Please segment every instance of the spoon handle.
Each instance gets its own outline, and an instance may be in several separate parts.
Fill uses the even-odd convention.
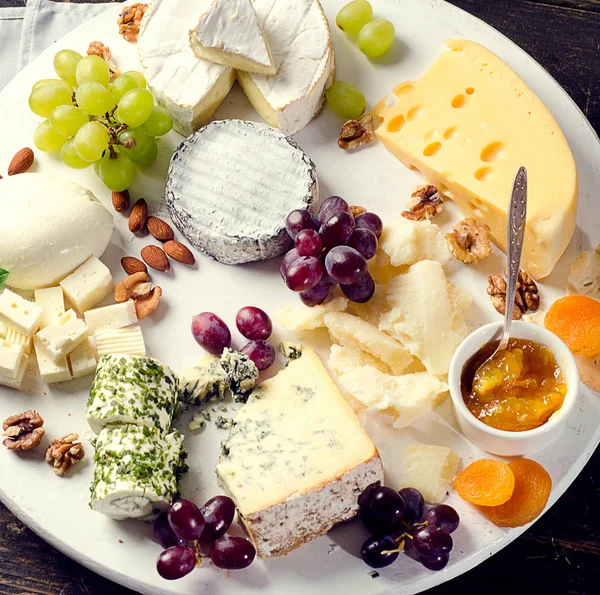
[[[515,177],[507,221],[507,235],[508,277],[503,335],[499,348],[505,349],[507,347],[512,319],[512,313],[515,301],[525,231],[527,204],[527,171],[524,167],[520,167]]]

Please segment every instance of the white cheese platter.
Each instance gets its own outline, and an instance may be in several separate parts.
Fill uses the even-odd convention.
[[[0,92],[0,123],[5,140],[0,149],[0,331],[1,500],[26,524],[65,554],[119,584],[148,595],[341,592],[379,595],[419,593],[468,571],[515,539],[565,492],[600,443],[600,228],[597,223],[600,140],[572,100],[539,64],[491,27],[442,0],[198,0],[152,0],[115,6],[54,43]],[[516,303],[513,340],[491,367],[477,369],[506,308],[506,216],[514,174],[522,164],[530,173],[527,229]]]

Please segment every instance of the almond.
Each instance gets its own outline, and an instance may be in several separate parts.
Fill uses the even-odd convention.
[[[141,197],[133,206],[129,219],[129,230],[133,233],[140,233],[146,226],[148,215],[148,207],[146,201]]]
[[[129,275],[140,272],[144,272],[147,273],[147,266],[139,259],[134,257],[126,256],[121,259],[121,264],[126,273]]]
[[[183,244],[175,240],[169,240],[164,245],[164,250],[173,260],[188,265],[192,265],[196,263],[195,258],[191,251]]]
[[[112,203],[114,208],[117,212],[121,212],[125,211],[129,208],[130,202],[130,196],[128,190],[125,190],[120,192],[116,191],[112,191]]]
[[[156,240],[163,242],[169,241],[174,239],[174,234],[173,230],[169,224],[162,220],[158,218],[154,217],[149,217],[147,221],[147,226],[150,233]]]
[[[34,161],[34,153],[30,148],[26,147],[17,152],[11,161],[8,170],[8,176],[24,173],[30,168]]]
[[[152,268],[164,272],[169,271],[170,265],[167,255],[161,248],[153,245],[145,246],[141,251],[141,256],[145,263]]]

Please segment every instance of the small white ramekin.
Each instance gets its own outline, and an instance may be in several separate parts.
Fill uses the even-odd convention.
[[[562,407],[550,417],[546,423],[535,429],[520,432],[501,430],[488,426],[479,420],[470,412],[465,403],[461,391],[461,375],[467,360],[488,342],[500,339],[502,330],[502,322],[490,323],[478,329],[465,338],[455,353],[451,362],[449,372],[449,389],[457,422],[464,435],[477,446],[490,453],[501,456],[510,456],[527,455],[548,445],[559,435],[576,403],[580,390],[579,374],[575,360],[566,345],[555,335],[541,326],[516,320],[511,327],[511,337],[534,341],[548,347],[554,355],[561,369],[567,384],[567,392]]]

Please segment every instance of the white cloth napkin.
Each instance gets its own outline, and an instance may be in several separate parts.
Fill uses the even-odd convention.
[[[44,0],[28,0],[25,7],[10,8],[0,8],[0,55],[2,59],[2,66],[0,70],[0,89],[4,87],[12,77],[52,43],[74,29],[82,23],[90,19],[114,5],[109,3],[99,4],[78,4],[67,2]]]

